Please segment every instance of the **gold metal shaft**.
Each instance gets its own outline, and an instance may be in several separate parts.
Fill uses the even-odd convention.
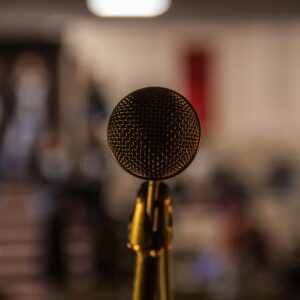
[[[160,285],[160,296],[161,300],[173,300],[173,294],[171,280],[169,257],[169,252],[172,236],[172,213],[168,187],[162,182],[150,181],[142,184],[140,191],[139,191],[135,207],[128,229],[128,246],[136,252],[136,263],[133,294],[133,300],[153,300],[156,294],[157,286]]]
[[[170,253],[168,248],[165,248],[165,249],[161,254],[159,257],[159,274],[160,294],[160,299],[163,300],[174,300],[173,289],[171,272],[170,267]]]
[[[136,265],[134,282],[133,291],[133,300],[153,300],[156,294],[158,282],[157,273],[158,275],[158,264],[159,260],[158,257],[152,257],[148,255],[144,255],[142,252],[137,252],[136,261]]]

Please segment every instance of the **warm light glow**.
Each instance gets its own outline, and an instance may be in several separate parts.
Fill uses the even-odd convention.
[[[171,4],[171,0],[87,0],[87,4],[90,11],[96,15],[100,16],[111,17],[149,17],[156,16],[162,14],[167,11]]]

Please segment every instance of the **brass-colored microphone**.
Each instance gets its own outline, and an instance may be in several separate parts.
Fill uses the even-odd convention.
[[[161,300],[169,300],[173,299],[170,276],[168,251],[171,245],[172,233],[172,218],[171,203],[168,186],[161,181],[174,176],[181,172],[192,162],[199,148],[201,135],[201,126],[197,113],[187,99],[175,91],[160,87],[148,87],[132,92],[119,102],[112,112],[108,126],[108,142],[113,155],[122,168],[131,174],[148,181],[141,186],[129,227],[128,236],[128,246],[137,252],[137,257],[133,296],[133,300],[152,300],[155,296],[157,272],[159,273],[160,295]]]

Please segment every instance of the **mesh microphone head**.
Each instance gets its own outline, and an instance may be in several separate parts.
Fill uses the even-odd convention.
[[[128,95],[119,102],[113,111],[109,121],[108,130],[108,142],[113,155],[120,165],[128,172],[133,175],[146,180],[162,180],[176,175],[186,168],[192,161],[196,154],[200,143],[201,129],[200,121],[194,109],[188,101],[182,96],[176,92],[169,89],[158,87],[149,87],[135,91]]]

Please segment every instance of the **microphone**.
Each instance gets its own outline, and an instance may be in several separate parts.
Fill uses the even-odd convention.
[[[180,173],[192,162],[198,151],[201,137],[201,125],[197,113],[188,100],[175,91],[161,87],[147,87],[135,91],[123,98],[114,109],[109,120],[107,136],[109,146],[114,157],[121,167],[132,175],[147,181],[143,183],[138,194],[135,206],[128,229],[128,246],[137,252],[137,256],[133,296],[133,300],[150,300],[155,296],[156,282],[156,276],[159,270],[160,292],[161,299],[168,300],[173,299],[169,267],[169,252],[172,236],[172,210],[168,187],[162,181]]]
[[[112,153],[119,164],[128,172],[133,175],[146,180],[161,180],[169,178],[176,175],[182,171],[191,163],[197,152],[200,143],[201,129],[200,122],[196,112],[190,103],[182,96],[176,92],[166,88],[158,87],[147,87],[136,91],[128,95],[120,101],[113,111],[109,121],[108,130],[108,142],[111,149]]]

